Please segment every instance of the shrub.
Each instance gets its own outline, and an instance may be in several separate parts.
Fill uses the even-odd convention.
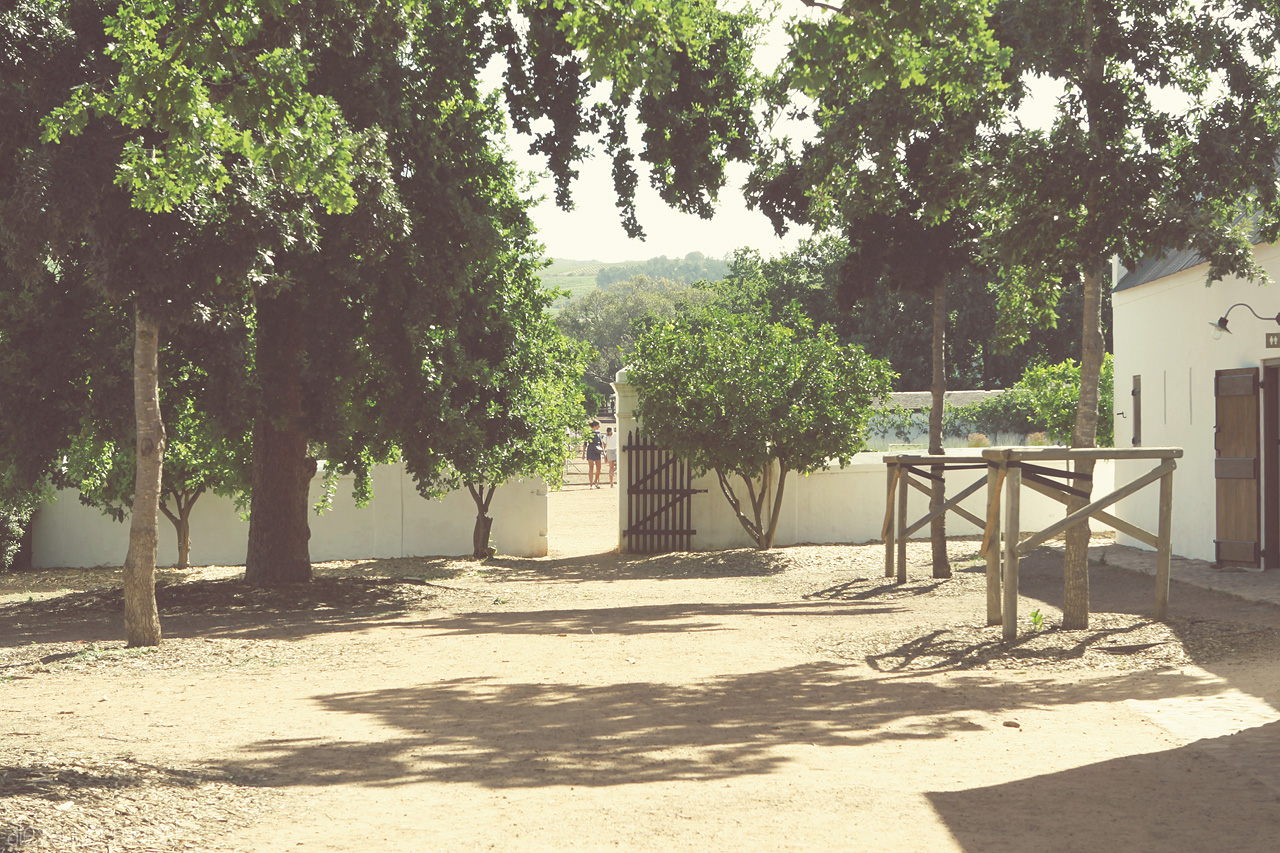
[[[962,438],[974,432],[981,433],[987,436],[1004,434],[1023,435],[1044,427],[1044,423],[1039,420],[1029,394],[1025,389],[1011,388],[999,394],[980,401],[963,406],[948,405],[944,408],[943,425],[943,436]]]
[[[1017,386],[1026,392],[1050,439],[1056,444],[1070,444],[1075,424],[1077,403],[1080,395],[1080,364],[1073,359],[1051,365],[1033,365],[1025,373]],[[1099,412],[1095,444],[1099,447],[1114,447],[1113,398],[1113,361],[1110,353],[1104,358],[1099,387]]]
[[[38,488],[22,488],[14,486],[9,475],[0,474],[0,572],[14,567],[14,562],[21,548],[22,541],[43,495]]]

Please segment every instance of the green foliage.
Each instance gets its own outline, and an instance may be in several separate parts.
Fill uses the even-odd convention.
[[[1064,95],[1055,100],[1052,126],[1003,134],[994,149],[1002,162],[1001,198],[991,244],[1009,275],[1011,290],[1003,305],[1012,312],[1038,310],[1045,300],[1031,297],[1038,291],[1102,267],[1113,254],[1129,263],[1172,247],[1195,247],[1209,263],[1210,281],[1234,271],[1258,276],[1241,210],[1258,213],[1264,239],[1274,241],[1280,221],[1280,203],[1275,168],[1280,151],[1280,116],[1274,46],[1280,22],[1272,4],[1225,0],[1210,14],[1183,0],[1163,0],[1137,5],[1089,5],[1083,14],[1059,14],[1056,6],[1036,0],[1007,0],[999,6],[998,34],[1011,50],[1011,69],[1020,89],[1034,76],[1063,85]]]
[[[557,302],[553,304],[552,310],[556,311],[571,299],[597,288],[597,275],[605,264],[595,261],[582,261],[563,259],[555,259],[547,266],[538,272],[543,288],[557,293]]]
[[[923,433],[927,433],[928,425],[928,411],[919,411],[897,404],[890,404],[875,408],[868,416],[864,429],[868,435],[883,439],[895,438],[900,442],[905,442]]]
[[[929,348],[923,344],[931,334],[929,294],[881,287],[859,297],[854,304],[842,304],[837,300],[852,251],[847,239],[828,237],[802,241],[795,250],[769,259],[750,249],[738,250],[731,258],[729,272],[723,280],[699,286],[711,292],[713,304],[733,313],[759,313],[778,323],[798,313],[818,325],[831,325],[842,342],[860,344],[871,356],[889,361],[898,375],[894,390],[913,391],[930,387],[932,368]],[[998,339],[997,286],[989,275],[974,271],[952,277],[948,287],[949,323],[946,368],[949,389],[1008,389],[1018,381],[1026,364],[1037,361],[1055,362],[1079,355],[1079,330],[1053,319],[1053,327],[1039,328],[1025,340]],[[1079,313],[1081,289],[1078,282],[1065,290],[1055,304],[1062,317]],[[1104,314],[1104,330],[1109,329],[1109,303]]]
[[[601,3],[524,2],[517,4],[522,20],[500,25],[498,35],[507,52],[506,92],[513,124],[518,132],[535,135],[530,153],[545,154],[556,185],[556,202],[567,209],[571,204],[569,186],[576,173],[572,164],[588,150],[579,140],[586,133],[599,131],[600,148],[611,158],[615,191],[624,227],[633,237],[644,234],[635,214],[634,195],[639,180],[635,160],[649,164],[649,181],[664,201],[680,210],[711,217],[728,162],[750,158],[754,136],[755,75],[750,54],[762,22],[748,6],[737,12],[720,10],[714,0],[607,0]],[[627,131],[635,117],[644,128],[638,152]],[[607,101],[586,107],[597,84],[608,92]],[[540,130],[539,121],[550,119],[550,129]]]
[[[973,403],[957,406],[947,403],[943,409],[943,437],[967,439],[976,434],[987,436],[1025,436],[1045,427],[1033,405],[1030,392],[1020,387],[1015,387]],[[868,418],[867,433],[883,440],[908,441],[928,433],[930,406],[916,410],[897,404],[891,404],[875,409]]]
[[[603,289],[592,290],[571,301],[556,317],[556,324],[567,337],[588,344],[595,352],[595,356],[586,364],[585,378],[599,389],[607,388],[630,357],[637,337],[647,325],[672,319],[709,301],[709,293],[686,283],[639,276]]]
[[[582,397],[584,411],[587,418],[596,417],[608,403],[609,398],[594,387],[579,379],[577,383],[577,388]]]
[[[14,561],[20,551],[23,538],[29,527],[40,502],[46,497],[46,490],[34,485],[23,485],[18,478],[14,468],[0,469],[0,571],[6,571],[14,566]]]
[[[488,336],[457,340],[445,335],[419,341],[428,355],[427,366],[457,362],[457,369],[447,372],[436,370],[419,378],[416,394],[422,418],[436,417],[441,428],[396,431],[405,462],[423,497],[437,497],[451,490],[467,487],[477,505],[474,557],[483,558],[489,553],[489,506],[495,490],[508,480],[538,476],[553,487],[559,484],[571,449],[570,436],[584,421],[584,397],[579,388],[588,347],[562,336],[546,309],[552,295],[541,289],[536,273],[538,265],[527,249],[528,230],[512,230],[510,245],[488,260],[487,282],[500,296],[487,320]],[[420,423],[407,407],[411,424]]]
[[[739,519],[761,548],[770,547],[776,515],[761,514],[774,465],[779,468],[777,495],[779,500],[787,472],[809,473],[834,462],[843,467],[865,445],[864,428],[873,405],[886,397],[893,376],[886,363],[867,357],[859,347],[839,345],[830,329],[774,325],[757,316],[709,312],[703,317],[680,319],[655,326],[638,340],[629,376],[639,395],[638,415],[656,442],[672,449],[696,474],[716,470],[727,498],[736,509],[740,505],[726,478],[735,475],[743,477],[756,513],[753,521],[739,511]]]
[[[355,203],[351,167],[358,145],[334,101],[309,89],[310,57],[280,27],[302,4],[280,4],[271,0],[241,5],[233,11],[205,6],[179,7],[155,0],[125,0],[105,22],[106,54],[118,67],[109,82],[74,88],[68,101],[45,117],[43,141],[52,142],[84,132],[93,116],[110,116],[126,128],[150,130],[149,139],[136,134],[124,142],[116,181],[131,192],[136,205],[152,212],[170,211],[201,194],[222,192],[232,181],[230,158],[242,158],[254,168],[274,170],[282,181],[297,191],[315,195],[330,212],[350,210]]]
[[[943,421],[945,436],[965,436],[972,432],[988,435],[1027,435],[1044,427],[1032,403],[1031,396],[1024,388],[1014,388],[979,401],[962,406],[945,405]]]
[[[1053,443],[1069,445],[1075,428],[1081,381],[1079,362],[1071,360],[1052,365],[1034,365],[1027,370],[1019,385],[1036,414],[1037,421],[1045,426],[1048,437]],[[1108,353],[1104,359],[1099,386],[1099,414],[1096,446],[1107,447],[1114,446],[1113,398],[1114,394],[1113,357]]]
[[[1077,361],[1068,360],[1055,364],[1036,364],[1026,370],[1016,386],[980,401],[962,406],[946,405],[943,416],[943,436],[967,439],[971,434],[1032,436],[1041,431],[1048,436],[1044,443],[1070,444],[1080,390],[1080,367]],[[927,431],[929,409],[913,410],[897,404],[877,408],[868,419],[867,432],[879,438],[906,441]],[[1112,358],[1108,353],[1104,361],[1099,428],[1099,446],[1113,446],[1112,401],[1113,397]]]
[[[538,132],[533,148],[548,158],[561,206],[569,207],[568,185],[591,137],[611,155],[624,223],[639,234],[632,203],[640,160],[664,199],[686,210],[710,216],[728,161],[749,156],[753,129],[750,53],[754,14],[721,12],[711,0],[588,4],[446,0],[425,4],[340,0],[330,3],[167,4],[152,0],[20,4],[0,15],[6,50],[0,51],[0,240],[5,290],[73,307],[72,317],[90,327],[94,306],[120,311],[131,302],[151,322],[216,324],[251,309],[253,369],[242,390],[205,411],[228,437],[246,415],[256,419],[259,458],[272,458],[288,475],[258,481],[285,485],[254,508],[250,542],[302,543],[288,563],[306,564],[304,521],[286,515],[312,461],[301,447],[323,448],[333,471],[354,473],[363,497],[369,466],[401,447],[449,449],[486,410],[520,412],[521,394],[507,391],[506,359],[535,352],[578,360],[535,336],[524,313],[547,307],[526,288],[538,263],[520,177],[503,155],[501,104],[482,77],[497,56],[506,59],[505,101],[516,128]],[[50,471],[73,437],[83,436],[92,477],[107,456],[103,429],[84,429],[79,421],[90,411],[82,352],[55,355],[59,396],[34,381],[4,400],[25,399],[43,428],[22,453],[23,470]],[[628,131],[636,117],[645,129],[636,151]],[[606,103],[591,104],[598,83],[609,92]]]

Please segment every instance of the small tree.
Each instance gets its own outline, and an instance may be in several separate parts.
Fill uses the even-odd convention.
[[[562,481],[565,461],[574,449],[570,434],[581,426],[584,412],[579,380],[586,349],[562,337],[546,322],[536,349],[525,353],[525,357],[510,364],[510,372],[493,383],[492,393],[472,400],[471,413],[461,419],[453,441],[405,448],[406,464],[424,498],[438,497],[465,486],[476,505],[477,513],[473,536],[473,557],[479,561],[494,555],[489,542],[493,520],[488,511],[497,488],[509,480],[536,476],[556,487]]]
[[[805,321],[796,321],[796,328],[768,323],[754,316],[711,313],[702,318],[678,320],[653,328],[637,342],[630,374],[639,396],[639,416],[656,441],[670,448],[698,474],[715,470],[722,491],[746,531],[761,551],[772,547],[788,472],[808,473],[824,468],[834,459],[842,468],[852,455],[865,447],[863,431],[873,405],[887,397],[893,379],[888,363],[867,357],[860,347],[839,345],[829,327],[814,329]],[[750,507],[749,516],[730,481],[736,475],[742,478]]]

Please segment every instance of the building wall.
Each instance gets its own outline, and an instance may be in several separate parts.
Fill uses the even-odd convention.
[[[351,496],[351,478],[340,478],[331,511],[310,517],[310,554],[314,561],[412,556],[454,556],[471,554],[475,505],[467,491],[454,492],[442,499],[427,501],[418,494],[411,477],[401,466],[377,466],[373,473],[375,499],[365,508],[356,507]],[[80,504],[75,491],[63,491],[38,511],[33,528],[33,568],[121,565],[128,550],[128,524],[114,522],[97,510]],[[496,492],[489,514],[494,518],[491,541],[500,554],[531,557],[547,555],[547,488],[540,479],[508,482]],[[230,500],[207,494],[200,498],[191,515],[191,565],[243,565],[246,556],[248,523],[240,518]],[[158,564],[169,565],[176,561],[176,536],[171,522],[161,516]],[[311,504],[320,500],[320,478],[312,482]]]
[[[1134,416],[1131,392],[1134,375],[1142,376],[1141,445],[1180,447],[1185,451],[1174,476],[1172,551],[1177,555],[1213,561],[1215,529],[1214,434],[1215,410],[1213,388],[1215,370],[1261,366],[1264,359],[1280,358],[1280,349],[1266,349],[1265,334],[1280,331],[1274,320],[1258,320],[1244,308],[1238,308],[1229,316],[1232,333],[1214,341],[1210,324],[1237,302],[1247,303],[1263,316],[1274,317],[1280,310],[1280,292],[1236,278],[1206,286],[1207,265],[1200,265],[1143,285],[1113,293],[1116,446],[1132,446]],[[1119,503],[1115,514],[1154,533],[1158,493],[1152,486]],[[1280,278],[1280,248],[1264,245],[1257,250],[1257,257],[1273,278]],[[1150,463],[1130,462],[1117,464],[1117,482],[1127,482],[1151,467]],[[1121,535],[1117,541],[1142,548],[1141,543]]]
[[[882,452],[858,453],[847,468],[831,468],[804,477],[790,472],[784,487],[783,501],[775,544],[781,546],[804,543],[862,543],[880,540],[886,510],[887,474]],[[694,550],[713,550],[753,546],[721,491],[714,472],[694,480],[694,487],[708,491],[692,498],[693,544]],[[1025,531],[1042,529],[1066,515],[1063,506],[1026,488],[1022,494],[1021,523]],[[623,438],[638,426],[633,414],[636,404],[635,392],[621,371],[614,386],[618,400],[618,432]],[[985,471],[965,470],[947,474],[947,494],[956,495],[979,477],[986,479]],[[1099,496],[1112,490],[1113,465],[1107,462],[1097,465],[1093,495]],[[982,534],[982,530],[952,512],[946,520],[949,536]],[[927,513],[928,497],[914,489],[909,492],[908,515],[913,521]],[[983,487],[961,504],[980,519],[986,516],[986,491]],[[619,544],[625,551],[626,501],[619,500]],[[627,454],[619,453],[619,484],[627,483]],[[973,455],[981,451],[958,449],[946,452],[956,455]],[[914,534],[916,538],[929,538],[928,526]],[[735,481],[738,496],[745,501],[745,490]],[[1093,530],[1107,529],[1094,520]]]

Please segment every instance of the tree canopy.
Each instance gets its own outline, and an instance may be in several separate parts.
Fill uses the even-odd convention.
[[[1208,264],[1210,282],[1232,272],[1254,279],[1262,274],[1253,258],[1250,229],[1269,242],[1280,234],[1280,195],[1276,167],[1280,153],[1280,101],[1274,49],[1280,26],[1280,10],[1271,0],[1221,0],[1207,5],[1167,0],[1132,6],[1086,0],[1064,6],[1039,0],[1004,0],[993,8],[992,29],[1010,52],[1010,81],[1021,99],[1035,78],[1060,89],[1048,127],[1005,126],[992,149],[1000,166],[991,213],[990,252],[1002,268],[1001,319],[1016,321],[1045,308],[1064,281],[1082,283],[1080,387],[1071,445],[1089,447],[1096,444],[1104,351],[1101,327],[1104,276],[1114,255],[1133,266],[1142,257],[1182,247],[1195,248]],[[1078,629],[1088,625],[1087,524],[1079,524],[1067,532],[1064,627]]]
[[[593,136],[612,158],[623,223],[640,233],[631,202],[642,162],[664,199],[686,210],[709,214],[728,160],[748,155],[752,129],[749,58],[754,15],[721,12],[712,1],[596,4],[461,2],[407,4],[366,0],[178,6],[152,0],[70,0],[56,4],[22,4],[2,16],[4,80],[0,95],[0,208],[5,266],[29,288],[43,281],[89,316],[95,304],[132,308],[136,337],[134,381],[138,467],[126,577],[127,604],[152,586],[161,464],[166,443],[159,407],[160,337],[184,322],[216,323],[230,312],[252,310],[253,374],[246,386],[255,427],[248,580],[266,585],[309,578],[307,492],[318,449],[364,486],[369,465],[425,435],[444,435],[448,394],[504,355],[519,327],[505,320],[508,274],[538,256],[518,176],[503,155],[500,99],[485,92],[484,72],[494,58],[506,60],[502,93],[516,128],[536,132],[535,149],[546,156],[565,207],[574,166]],[[153,595],[150,617],[136,642],[159,642]],[[629,117],[645,128],[637,148],[628,135]]]

